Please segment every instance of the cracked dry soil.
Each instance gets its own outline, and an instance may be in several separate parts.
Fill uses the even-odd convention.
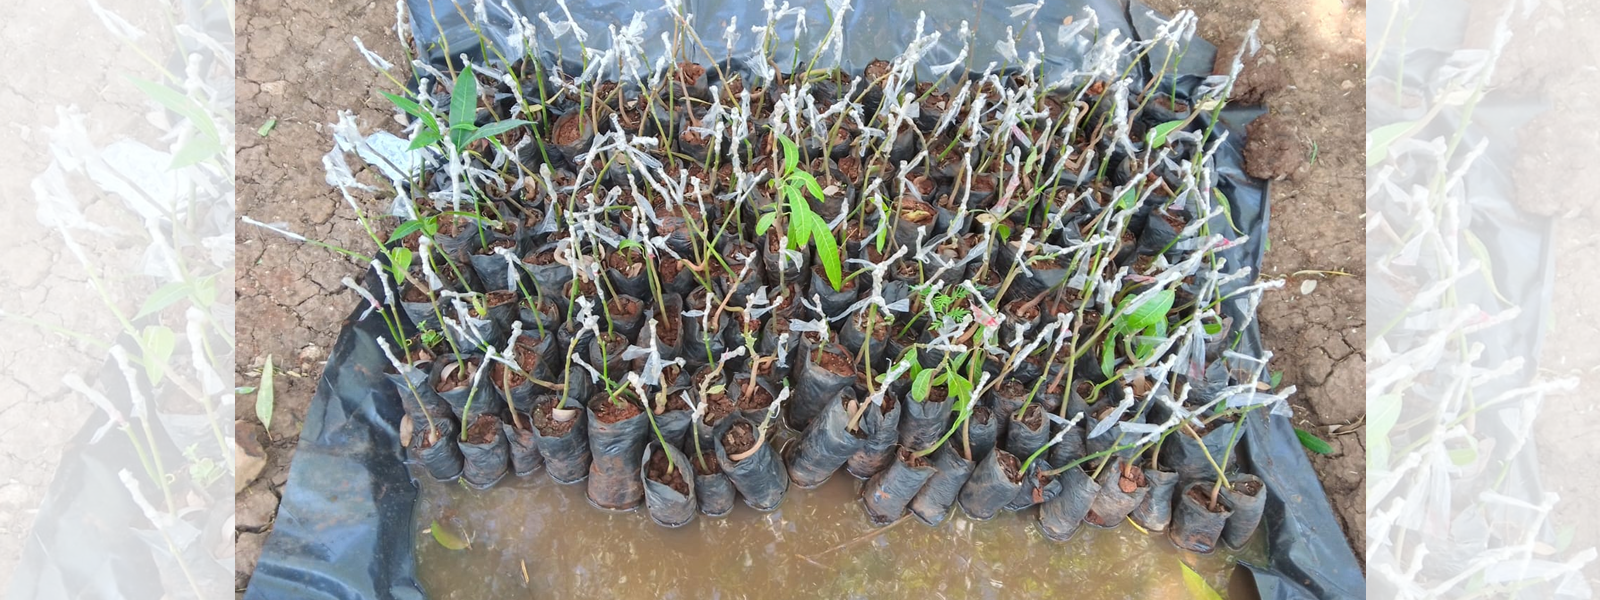
[[[62,48],[62,39],[71,38],[71,52],[50,52],[49,66],[14,69],[0,86],[0,128],[7,140],[0,152],[0,208],[10,217],[0,241],[0,276],[11,288],[0,300],[8,345],[0,353],[0,590],[6,590],[67,443],[96,410],[61,384],[61,377],[72,373],[92,381],[106,350],[10,317],[68,329],[96,339],[108,339],[121,329],[117,320],[91,290],[87,272],[69,252],[60,237],[35,219],[36,203],[30,182],[50,164],[48,127],[58,126],[57,108],[74,105],[85,114],[85,127],[95,145],[105,145],[121,137],[155,138],[158,133],[143,117],[149,110],[138,91],[122,75],[148,73],[150,67],[99,26],[88,3],[7,3],[0,6],[0,35],[13,58],[21,58],[26,50]],[[87,249],[86,257],[102,273],[137,272],[138,249],[128,237],[81,233],[77,239]],[[87,182],[69,176],[71,190],[89,221],[113,227],[129,222],[120,204]],[[129,278],[115,278],[109,284],[109,298],[126,312],[154,290]],[[163,31],[163,25],[128,0],[106,0],[100,4],[146,31]],[[147,48],[161,56],[161,41],[147,38]]]
[[[1238,38],[1253,18],[1262,18],[1261,36],[1286,74],[1289,87],[1267,94],[1267,103],[1283,122],[1278,146],[1299,149],[1307,159],[1273,187],[1272,243],[1262,276],[1289,279],[1285,289],[1268,295],[1261,306],[1262,330],[1285,384],[1297,384],[1296,425],[1329,440],[1336,452],[1311,458],[1359,557],[1363,546],[1364,433],[1358,427],[1330,436],[1327,428],[1357,425],[1364,410],[1364,236],[1359,218],[1364,195],[1362,110],[1365,6],[1321,3],[1306,6],[1287,0],[1156,1],[1154,7],[1167,13],[1190,7],[1201,16],[1201,36],[1221,43]],[[349,39],[355,35],[380,56],[401,56],[401,48],[393,36],[394,6],[378,3],[342,6],[294,1],[250,5],[241,14],[238,95],[238,213],[266,222],[280,222],[309,237],[357,250],[372,244],[336,191],[324,183],[320,158],[332,145],[327,126],[342,108],[354,111],[363,128],[399,129],[377,89],[393,90],[393,83],[367,66]],[[280,373],[267,466],[260,479],[239,494],[237,587],[247,584],[272,519],[300,427],[327,353],[356,298],[341,288],[340,277],[358,275],[362,264],[246,225],[238,233],[238,385],[254,385],[267,354],[288,374]],[[1299,286],[1306,277],[1320,279],[1315,292],[1302,296]],[[278,126],[263,138],[255,131],[275,117]],[[1340,271],[1350,276],[1309,274],[1302,271]],[[247,426],[259,427],[252,415],[241,415]]]

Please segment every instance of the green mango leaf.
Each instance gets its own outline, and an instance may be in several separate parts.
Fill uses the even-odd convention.
[[[489,124],[477,129],[473,133],[466,141],[469,143],[479,139],[491,137],[517,128],[529,124],[528,121],[517,119],[510,119]]]
[[[145,300],[140,309],[131,320],[138,320],[146,316],[157,313],[189,296],[190,286],[183,282],[173,282],[162,286],[153,293]]]
[[[1225,194],[1222,193],[1219,189],[1213,188],[1213,195],[1219,204],[1223,209],[1223,214],[1229,225],[1237,235],[1244,235],[1244,232],[1238,228],[1234,221],[1231,210],[1231,205]]]
[[[1367,159],[1366,166],[1370,168],[1380,163],[1389,156],[1390,147],[1393,143],[1411,135],[1417,126],[1417,122],[1407,121],[1382,126],[1368,132],[1366,149],[1367,153]]]
[[[1150,130],[1147,135],[1147,145],[1151,148],[1165,146],[1171,133],[1184,125],[1185,120],[1175,120],[1157,125]]]
[[[436,141],[441,130],[436,117],[432,112],[425,109],[415,102],[407,98],[386,92],[380,91],[380,93],[405,112],[422,120],[426,126],[424,132],[432,133]]]
[[[818,181],[810,173],[803,171],[797,171],[790,176],[804,185],[805,189],[811,192],[813,196],[820,200],[826,200],[823,191]]]
[[[218,154],[222,149],[219,141],[205,136],[200,136],[191,139],[181,147],[169,165],[169,169],[179,169],[197,164]]]
[[[471,547],[471,542],[463,536],[447,529],[436,520],[431,523],[429,530],[434,540],[446,549],[458,551]]]
[[[776,211],[770,211],[761,216],[756,225],[755,229],[756,235],[764,235],[772,226],[775,222],[777,215]]]
[[[817,246],[818,259],[823,265],[830,284],[835,291],[842,289],[842,268],[838,245],[827,225],[819,215],[813,214],[808,215],[810,219],[810,236]]]
[[[409,269],[414,257],[412,251],[404,247],[397,247],[389,253],[392,272],[397,282],[404,277],[404,275]]]
[[[1103,375],[1108,378],[1113,376],[1115,364],[1115,332],[1107,334],[1106,338],[1102,345],[1100,366]]]
[[[477,98],[477,81],[469,63],[456,78],[451,97],[450,117],[449,122],[450,128],[454,130],[463,125],[474,125],[476,120]]]
[[[259,386],[259,391],[256,396],[255,409],[256,414],[264,429],[270,434],[270,426],[272,419],[274,404],[274,369],[272,356],[268,355],[262,368]]]
[[[1294,430],[1301,444],[1308,450],[1320,455],[1327,455],[1332,454],[1334,450],[1330,444],[1311,433],[1296,427]]]
[[[1185,586],[1194,600],[1222,600],[1220,594],[1202,577],[1180,559],[1179,561]]]
[[[799,160],[798,148],[794,142],[784,135],[774,132],[780,143],[784,155],[783,160],[783,174],[785,177],[794,172]]]
[[[1137,203],[1139,191],[1137,185],[1130,185],[1117,199],[1115,203],[1116,208],[1120,210],[1126,210],[1131,208]]]
[[[1574,525],[1568,524],[1560,527],[1557,530],[1556,542],[1554,546],[1558,553],[1565,552],[1574,540],[1577,530]]]
[[[951,373],[948,379],[947,384],[948,395],[959,399],[967,397],[972,392],[973,384],[967,378],[955,373]]]
[[[1387,437],[1382,438],[1370,437],[1367,444],[1367,466],[1369,473],[1387,473],[1390,461],[1391,445]]]
[[[1401,414],[1402,404],[1400,396],[1396,394],[1388,394],[1371,399],[1368,404],[1368,422],[1367,427],[1369,439],[1380,439],[1387,440],[1392,429],[1396,425]]]
[[[1465,437],[1465,446],[1453,447],[1447,450],[1447,454],[1455,466],[1465,466],[1470,465],[1477,461],[1479,457],[1479,451],[1477,439],[1470,437]]]
[[[215,124],[199,103],[187,96],[164,85],[132,76],[126,76],[131,83],[152,99],[166,108],[182,116],[193,124],[202,135],[213,142],[220,143],[220,138]]]
[[[426,224],[427,218],[422,219],[415,219],[409,220],[396,227],[387,241],[387,243],[392,244],[415,232],[423,229]]]
[[[160,383],[164,376],[164,372],[175,346],[175,335],[170,328],[163,326],[146,326],[142,333],[142,340],[143,360],[146,373],[152,385]]]
[[[216,297],[215,275],[213,275],[197,280],[191,290],[190,296],[193,301],[203,308],[209,308],[215,303]]]
[[[1505,297],[1498,289],[1493,273],[1493,259],[1482,241],[1469,229],[1461,229],[1469,249],[1480,264],[1481,275],[1490,291],[1503,303],[1509,306],[1515,305],[1512,301]]]
[[[407,150],[415,150],[426,147],[439,142],[441,138],[437,131],[429,129],[422,129],[409,146]]]
[[[1175,299],[1175,293],[1169,289],[1163,289],[1139,305],[1127,310],[1119,320],[1123,332],[1139,331],[1155,325],[1158,321],[1165,321],[1167,312],[1171,309]]]
[[[911,392],[913,399],[919,402],[925,401],[932,390],[934,370],[930,369],[917,374],[913,380]]]

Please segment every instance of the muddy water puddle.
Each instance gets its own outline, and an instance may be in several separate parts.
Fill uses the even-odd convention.
[[[820,488],[806,491],[792,486],[780,509],[762,514],[742,505],[723,518],[698,517],[682,529],[655,526],[643,511],[611,515],[590,506],[581,485],[561,486],[540,471],[526,478],[509,477],[491,490],[480,491],[423,477],[414,526],[419,578],[430,599],[544,598],[779,599],[796,598],[1055,598],[1118,599],[1191,598],[1178,561],[1184,560],[1226,597],[1235,557],[1182,555],[1160,534],[1145,534],[1126,523],[1110,531],[1084,526],[1071,541],[1056,545],[1037,532],[1036,508],[976,523],[959,510],[938,529],[909,517],[886,529],[871,528],[856,497],[861,483],[841,471]],[[449,550],[426,531],[434,524],[471,542],[462,550]],[[1259,553],[1260,535],[1252,544]]]

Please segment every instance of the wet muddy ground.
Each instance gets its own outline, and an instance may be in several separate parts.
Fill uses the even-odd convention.
[[[1234,573],[1233,558],[1219,551],[1211,556],[1181,555],[1161,534],[1143,534],[1127,523],[1109,531],[1083,526],[1070,542],[1058,544],[1045,540],[1037,530],[1036,509],[1001,514],[987,523],[968,519],[955,507],[955,516],[936,529],[910,517],[882,530],[869,525],[857,496],[861,483],[841,472],[815,490],[791,488],[779,510],[762,514],[741,504],[722,519],[700,516],[679,530],[655,526],[644,512],[606,513],[590,506],[581,485],[559,486],[542,471],[481,491],[415,474],[424,481],[416,512],[415,538],[419,576],[431,599],[525,597],[531,589],[546,598],[773,598],[1057,598],[1070,591],[1073,597],[1134,600],[1189,597],[1179,561],[1187,562],[1217,590],[1225,590]],[[428,530],[436,525],[471,546],[455,551],[442,545]],[[1251,543],[1258,552],[1263,545],[1259,534]]]

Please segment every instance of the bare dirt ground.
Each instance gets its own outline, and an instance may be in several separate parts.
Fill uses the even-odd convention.
[[[1336,452],[1312,459],[1360,557],[1362,548],[1365,439],[1357,425],[1364,410],[1364,238],[1359,217],[1363,201],[1363,82],[1365,7],[1324,0],[1318,2],[1221,0],[1187,3],[1164,0],[1154,4],[1166,13],[1188,6],[1201,15],[1201,36],[1219,42],[1237,39],[1254,17],[1263,19],[1261,37],[1288,74],[1290,87],[1268,94],[1267,105],[1284,120],[1282,145],[1303,153],[1305,165],[1286,168],[1293,176],[1274,185],[1272,243],[1263,276],[1289,279],[1285,290],[1269,294],[1260,310],[1267,345],[1276,352],[1284,383],[1299,385],[1296,424],[1329,440]],[[320,158],[332,145],[327,126],[341,109],[352,109],[365,128],[395,126],[377,91],[394,85],[366,65],[349,39],[355,35],[380,56],[399,57],[392,5],[377,3],[346,7],[292,0],[286,3],[251,4],[241,15],[238,73],[239,213],[266,222],[282,221],[295,232],[354,249],[372,245],[336,192],[324,183]],[[355,298],[340,287],[339,278],[359,273],[360,266],[325,251],[242,225],[238,237],[238,385],[254,385],[266,355],[291,374],[280,374],[267,467],[260,480],[239,494],[238,586],[245,586],[272,520],[298,432],[327,353]],[[259,137],[255,130],[272,117],[279,123],[269,136]],[[1301,282],[1308,278],[1319,281],[1315,291],[1301,295]],[[253,416],[243,416],[242,427],[259,427]],[[241,397],[241,415],[249,414],[250,399]],[[1339,271],[1350,276],[1306,273],[1302,271]]]
[[[0,590],[6,590],[41,501],[52,480],[64,446],[94,410],[87,402],[67,394],[60,377],[74,372],[90,382],[106,351],[33,324],[65,328],[109,342],[120,329],[116,320],[90,289],[86,272],[65,248],[61,239],[36,220],[31,180],[49,164],[47,127],[57,126],[57,108],[76,104],[87,116],[87,131],[96,143],[109,143],[117,135],[150,130],[140,117],[146,111],[140,94],[120,75],[149,73],[150,68],[102,29],[86,3],[10,3],[0,6],[0,57],[9,56],[11,64],[35,63],[35,67],[16,69],[0,84],[0,129],[6,141],[0,149],[0,210],[10,216],[0,240],[0,277],[10,288],[0,299],[0,313],[8,344],[0,352]],[[84,234],[79,239],[103,273],[128,272],[135,256],[119,251],[115,238]],[[72,186],[89,219],[103,224],[126,221],[114,201],[103,200],[91,186]],[[101,3],[147,31],[162,31],[160,23],[148,22],[132,2],[113,0]],[[111,300],[126,310],[140,299],[121,277],[108,278]],[[51,52],[48,67],[25,55],[60,46],[64,37],[72,39],[72,52]]]
[[[1571,550],[1600,546],[1596,515],[1600,515],[1600,480],[1585,476],[1600,457],[1600,449],[1586,442],[1595,430],[1596,409],[1592,397],[1582,392],[1600,382],[1600,347],[1594,343],[1600,327],[1591,317],[1594,299],[1600,291],[1600,271],[1592,257],[1600,238],[1594,232],[1600,225],[1600,214],[1587,187],[1597,173],[1593,157],[1600,156],[1600,139],[1570,133],[1600,127],[1600,117],[1592,108],[1600,95],[1591,72],[1600,59],[1600,41],[1590,34],[1600,23],[1600,10],[1583,2],[1540,7],[1514,30],[1512,42],[1495,73],[1494,85],[1502,92],[1547,101],[1546,109],[1519,130],[1519,155],[1515,171],[1515,200],[1526,211],[1552,217],[1555,225],[1550,245],[1555,267],[1539,371],[1546,377],[1577,377],[1579,384],[1575,391],[1550,396],[1544,401],[1535,430],[1545,489],[1561,496],[1554,519],[1559,538],[1568,538]],[[1477,22],[1493,22],[1492,2],[1478,2]],[[1591,562],[1585,571],[1591,585],[1600,585],[1600,564]]]
[[[358,35],[371,50],[389,58],[403,55],[393,33],[395,10],[393,3],[356,4],[296,1],[283,3],[251,3],[240,12],[237,95],[238,185],[237,214],[269,223],[280,223],[302,235],[346,248],[371,249],[372,243],[338,193],[324,182],[321,158],[332,146],[327,124],[338,120],[338,110],[352,110],[365,129],[395,125],[376,91],[394,85],[365,64],[350,37]],[[237,236],[237,386],[256,385],[265,359],[272,355],[277,370],[274,418],[266,451],[268,463],[257,481],[237,495],[237,588],[243,591],[272,523],[295,444],[329,349],[352,305],[353,296],[339,284],[342,277],[357,275],[362,267],[331,252],[241,224]],[[249,397],[240,397],[240,428],[260,430]],[[272,118],[277,123],[265,137],[257,131]]]

